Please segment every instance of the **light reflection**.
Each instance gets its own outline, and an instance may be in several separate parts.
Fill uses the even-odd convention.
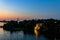
[[[36,40],[37,40],[37,38],[39,34],[39,30],[42,26],[42,23],[37,23],[35,27],[34,26],[34,31],[36,38]]]
[[[0,34],[3,34],[4,33],[3,28],[0,28]]]
[[[1,22],[0,21],[0,26],[2,26],[7,23]]]

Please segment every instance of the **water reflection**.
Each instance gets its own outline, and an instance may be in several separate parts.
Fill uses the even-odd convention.
[[[1,22],[0,21],[0,26],[2,26],[7,23]]]
[[[4,32],[2,28],[0,28],[0,34],[3,34]]]
[[[35,36],[32,34],[24,34],[24,32],[22,31],[17,32],[16,30],[16,32],[12,32],[12,34],[10,31],[6,31],[2,29],[4,28],[0,28],[0,40],[46,40],[46,38],[42,35],[38,36],[39,34],[37,30],[36,32],[36,36]]]
[[[24,35],[23,31],[19,31],[21,32],[15,32],[11,34],[10,35],[10,40],[23,40]]]
[[[38,37],[40,33],[39,34],[39,30],[42,25],[43,24],[37,23],[34,29],[35,37],[36,35],[36,40],[37,40]]]
[[[24,31],[10,32],[10,31],[5,31],[5,30],[3,30],[3,28],[0,28],[0,40],[46,40],[46,38],[44,36],[41,35],[39,36],[40,33],[39,33],[39,31],[38,31],[40,28],[41,27],[41,24],[39,23],[36,24],[35,28],[34,28],[34,33],[35,33],[35,35],[32,34],[24,34]],[[39,36],[39,37],[38,36]]]
[[[10,31],[4,31],[3,28],[0,28],[0,40],[23,40],[24,34],[24,32],[22,31],[10,33]]]
[[[37,37],[39,33],[38,31],[40,28],[39,23],[37,23],[34,29],[34,32],[36,36]]]

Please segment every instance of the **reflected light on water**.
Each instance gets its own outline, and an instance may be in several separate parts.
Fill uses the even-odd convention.
[[[3,28],[0,28],[0,34],[3,34],[4,33]]]
[[[42,25],[43,24],[37,23],[35,27],[34,28],[34,32],[37,40],[38,34],[39,36],[39,31],[38,31]]]
[[[1,22],[0,21],[0,26],[2,26],[7,23]]]

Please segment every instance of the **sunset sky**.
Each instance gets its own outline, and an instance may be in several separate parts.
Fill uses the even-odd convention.
[[[10,19],[16,20],[14,19],[18,18],[22,20],[25,19],[29,19],[38,18],[36,19],[40,18],[38,19],[42,18],[41,19],[49,18],[60,19],[60,1],[58,0],[0,0],[0,20],[12,20]]]

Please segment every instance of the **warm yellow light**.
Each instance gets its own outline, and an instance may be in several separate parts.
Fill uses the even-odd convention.
[[[37,38],[38,34],[39,36],[39,31],[38,30],[42,27],[42,23],[37,23],[35,27],[34,28],[34,32]]]
[[[35,28],[33,29],[38,30],[40,29],[40,24],[36,24]]]
[[[39,23],[37,23],[34,29],[34,32],[36,36],[37,37],[39,33],[38,31],[40,28]]]

